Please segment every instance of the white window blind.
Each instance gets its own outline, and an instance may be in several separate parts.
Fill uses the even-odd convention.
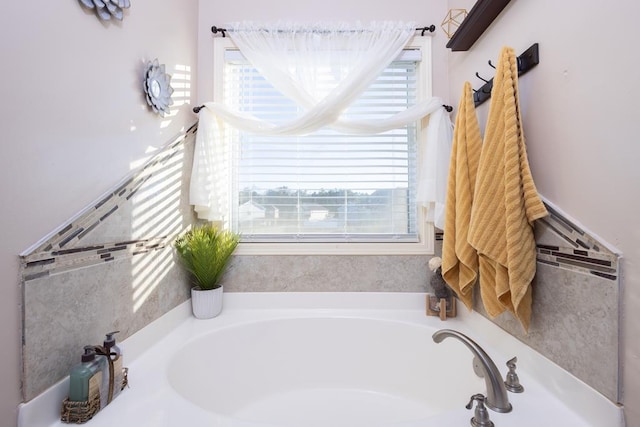
[[[345,135],[327,128],[306,136],[288,137],[269,137],[231,130],[227,134],[233,141],[232,194],[233,199],[231,216],[233,228],[242,234],[243,241],[378,242],[414,242],[418,240],[417,210],[416,204],[417,124],[380,134],[368,135]],[[283,96],[243,59],[236,49],[225,53],[224,102],[236,109],[246,112],[274,123],[286,122],[301,114],[295,104]],[[420,58],[420,50],[408,50],[388,67],[343,116],[352,119],[368,119],[383,118],[403,110],[416,102],[418,95],[417,69]],[[334,68],[318,69],[315,77],[318,91],[326,90],[325,83],[331,81],[331,73],[342,72]]]

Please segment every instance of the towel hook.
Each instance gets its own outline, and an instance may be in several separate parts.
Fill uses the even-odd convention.
[[[517,57],[516,60],[517,71],[521,71],[523,67],[522,64],[522,59],[521,57]],[[488,60],[488,65],[494,69],[496,69],[496,68],[495,64],[494,66],[491,60]],[[487,81],[480,77],[476,71],[476,76],[482,80],[486,82],[488,82]]]
[[[517,69],[520,70],[522,69],[522,59],[521,57],[517,57],[516,60]],[[492,60],[488,60],[488,65],[494,69],[496,69],[496,66],[492,64]],[[477,76],[477,73],[476,74]]]
[[[490,83],[488,82],[490,81],[486,80],[480,76],[478,72],[475,73],[475,74],[477,78],[478,78],[484,82],[486,83]]]

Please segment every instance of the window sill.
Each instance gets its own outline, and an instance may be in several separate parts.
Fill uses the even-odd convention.
[[[427,226],[424,235],[428,237],[417,243],[313,243],[309,242],[301,243],[290,242],[274,243],[240,243],[234,253],[236,255],[329,255],[385,255],[389,256],[402,255],[434,255],[434,233],[433,226]]]

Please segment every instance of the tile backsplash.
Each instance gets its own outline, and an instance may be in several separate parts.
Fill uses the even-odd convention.
[[[124,180],[109,193],[22,255],[23,323],[23,396],[28,401],[64,377],[78,360],[84,344],[101,344],[105,331],[120,330],[119,340],[126,338],[189,298],[188,278],[175,261],[171,241],[196,221],[188,201],[188,185],[196,130],[195,126],[160,150],[145,166]],[[501,327],[601,392],[613,401],[618,401],[619,256],[580,228],[568,221],[556,210],[550,208],[551,215],[536,224],[538,271],[533,286],[533,316],[529,335],[524,335],[519,324],[507,314],[491,320]],[[429,256],[272,256],[234,256],[223,282],[226,292],[428,292],[431,273],[428,267]],[[436,234],[436,254],[441,253],[441,234]],[[475,309],[483,313],[482,304],[477,300]]]

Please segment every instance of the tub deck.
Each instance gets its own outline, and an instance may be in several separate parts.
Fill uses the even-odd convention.
[[[370,319],[395,325],[402,324],[433,330],[448,328],[457,330],[469,336],[484,348],[498,366],[506,372],[505,361],[514,356],[518,356],[518,373],[526,391],[521,394],[508,394],[514,409],[508,415],[489,411],[495,427],[579,426],[612,427],[624,425],[622,410],[594,390],[479,315],[461,309],[457,318],[442,322],[436,317],[425,317],[424,294],[405,293],[226,293],[223,313],[213,320],[197,320],[191,316],[189,300],[120,344],[129,370],[129,386],[112,403],[97,414],[87,425],[95,427],[152,427],[206,426],[211,427],[419,427],[468,425],[473,412],[464,408],[469,396],[461,402],[458,396],[444,412],[425,413],[419,402],[408,400],[393,407],[391,397],[345,387],[300,389],[298,393],[272,394],[227,414],[216,413],[207,408],[206,395],[203,402],[184,395],[190,391],[179,384],[177,367],[184,363],[178,359],[188,353],[178,351],[197,344],[203,336],[219,331],[259,322],[285,321],[291,319]],[[58,421],[60,404],[68,389],[68,380],[64,380],[35,399],[21,406],[18,427],[59,427],[68,425]],[[431,384],[442,395],[455,392],[456,388],[480,385],[475,393],[485,393],[483,381],[474,376],[471,366],[456,366],[457,373],[470,377],[466,384]],[[466,356],[469,350],[457,340],[448,339],[437,346],[449,346],[448,351],[458,351]],[[190,368],[206,368],[207,360],[199,357],[202,362]],[[285,413],[284,418],[272,418],[275,409],[280,414]],[[408,414],[404,419],[392,416],[399,413]],[[276,425],[267,421],[275,419],[284,420]],[[413,378],[404,378],[406,382],[417,381]],[[443,370],[438,366],[429,369]],[[416,418],[410,419],[414,410]]]

